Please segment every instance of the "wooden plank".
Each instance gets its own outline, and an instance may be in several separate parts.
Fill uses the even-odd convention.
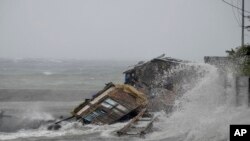
[[[149,129],[150,131],[150,128],[152,128],[154,120],[157,118],[155,116],[148,124],[140,133],[140,137],[141,136],[147,133]]]
[[[134,123],[145,113],[146,109],[145,107],[143,110],[141,110],[139,114],[135,117],[126,125],[121,129],[118,131],[117,132],[117,133],[119,136],[125,134],[126,134],[126,133],[130,126],[131,127],[133,124]]]
[[[104,92],[100,95],[95,98],[93,98],[95,99],[90,102],[92,104],[96,104],[98,102],[112,91],[116,88],[114,87],[112,87],[110,88]]]

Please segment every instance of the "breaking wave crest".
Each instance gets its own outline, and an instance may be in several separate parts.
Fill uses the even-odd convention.
[[[159,130],[149,135],[149,140],[172,140],[195,141],[220,141],[229,140],[229,124],[249,124],[250,122],[249,115],[250,117],[250,110],[247,106],[235,107],[235,95],[233,92],[235,88],[232,84],[229,90],[225,89],[224,85],[221,78],[220,74],[216,68],[210,65],[204,64],[203,63],[202,68],[207,70],[206,74],[197,82],[194,88],[186,92],[181,98],[176,101],[176,108],[172,115],[168,117],[165,113],[161,113],[159,118],[160,122],[155,122],[155,127]],[[228,81],[233,82],[233,80]],[[233,79],[232,77],[228,78]]]

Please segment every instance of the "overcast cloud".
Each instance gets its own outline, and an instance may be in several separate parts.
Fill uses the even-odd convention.
[[[220,0],[0,0],[0,57],[7,58],[55,58],[64,59],[66,58],[94,60],[99,59],[132,60],[149,59],[164,53],[168,56],[189,60],[202,60],[204,55],[213,55],[211,56],[225,55],[225,50],[239,46],[241,42],[241,30],[233,15],[232,8],[224,3]],[[246,0],[246,10],[250,10],[250,2]],[[246,42],[250,42],[250,33],[245,37]],[[232,0],[236,5],[238,0]],[[235,11],[238,18],[237,11]]]

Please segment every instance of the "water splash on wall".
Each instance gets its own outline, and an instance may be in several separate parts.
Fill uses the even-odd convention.
[[[197,82],[193,88],[184,93],[182,97],[177,100],[175,104],[176,109],[171,116],[167,116],[163,113],[161,113],[159,118],[160,122],[155,122],[155,126],[157,131],[151,134],[148,139],[161,140],[171,139],[172,140],[198,141],[203,140],[209,141],[220,140],[229,140],[229,124],[249,124],[250,122],[249,115],[250,117],[250,109],[245,106],[235,106],[235,88],[233,84],[234,80],[231,74],[226,75],[229,82],[233,83],[229,87],[225,88],[224,80],[223,77],[216,67],[206,64],[200,65],[202,70],[206,70],[206,71]]]

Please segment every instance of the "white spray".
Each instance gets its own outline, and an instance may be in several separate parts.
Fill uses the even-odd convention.
[[[217,69],[211,65],[203,64],[201,69],[206,69],[207,73],[199,81],[194,88],[186,92],[183,97],[176,101],[176,107],[178,107],[174,113],[169,117],[161,113],[159,122],[155,122],[155,126],[158,131],[155,132],[148,136],[148,140],[167,140],[200,141],[214,141],[229,140],[229,124],[250,124],[250,109],[245,106],[237,107],[235,105],[235,97],[234,88],[233,84],[229,89],[225,89],[224,85]],[[233,77],[228,76],[228,81],[233,82]]]

